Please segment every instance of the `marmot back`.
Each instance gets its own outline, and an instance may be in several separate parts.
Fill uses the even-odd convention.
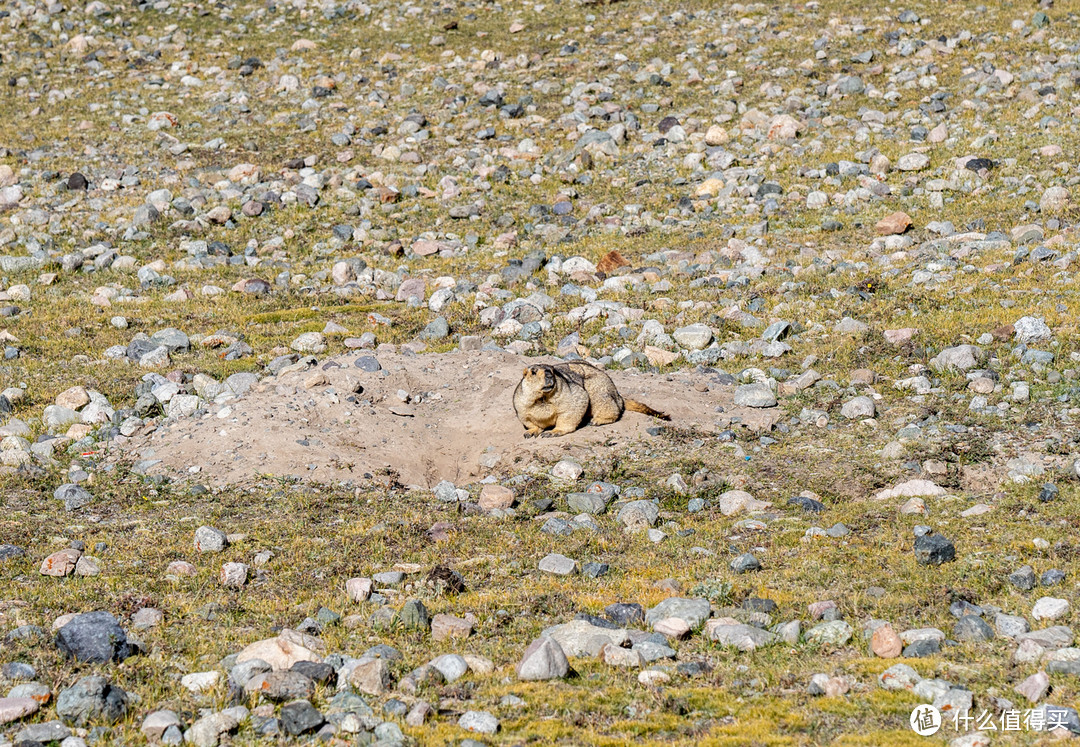
[[[525,437],[566,435],[576,430],[588,421],[597,426],[616,422],[626,409],[651,415],[667,420],[668,416],[635,400],[624,400],[610,378],[604,371],[584,362],[573,361],[555,364],[538,364],[525,369],[513,397],[515,412],[526,429]]]

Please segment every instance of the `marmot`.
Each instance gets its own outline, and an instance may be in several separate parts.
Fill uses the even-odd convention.
[[[616,422],[627,409],[670,421],[669,416],[637,401],[623,398],[608,375],[604,371],[583,362],[566,362],[555,364],[537,364],[524,369],[523,377],[514,392],[513,401],[515,413],[526,428],[525,437],[530,438],[539,435],[545,437],[566,435],[578,429],[587,421],[595,425],[602,425]]]

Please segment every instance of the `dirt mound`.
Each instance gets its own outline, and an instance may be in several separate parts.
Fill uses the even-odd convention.
[[[318,367],[265,380],[240,399],[221,407],[213,406],[207,416],[176,421],[134,441],[127,453],[142,459],[162,460],[152,471],[182,471],[214,484],[243,482],[257,475],[296,476],[321,482],[368,479],[392,474],[404,485],[431,487],[444,478],[460,485],[521,471],[538,458],[546,461],[567,456],[589,457],[599,450],[617,450],[638,439],[649,438],[646,429],[660,422],[630,411],[616,424],[585,427],[568,436],[527,440],[512,408],[512,394],[525,364],[539,361],[501,352],[478,351],[420,355],[365,353],[326,360]],[[671,414],[671,427],[714,433],[735,423],[756,430],[769,427],[779,416],[777,409],[759,410],[733,407],[733,390],[702,373],[648,374],[612,370],[611,376],[623,394]],[[382,368],[371,373],[357,366],[374,356]]]

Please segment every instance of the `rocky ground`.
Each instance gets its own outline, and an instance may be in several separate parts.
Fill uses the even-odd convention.
[[[1043,744],[1080,735],[1077,619],[1080,375],[1076,278],[1080,27],[1074,4],[876,3],[829,0],[793,4],[452,2],[11,2],[0,16],[0,745],[225,744],[675,744],[764,745]],[[525,442],[509,401],[521,367],[552,358],[584,358],[609,369],[623,391],[673,414],[669,424],[636,414],[562,438]],[[913,711],[944,722],[931,737],[915,734]]]

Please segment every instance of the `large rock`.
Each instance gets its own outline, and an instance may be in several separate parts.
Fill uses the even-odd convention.
[[[1067,188],[1060,186],[1053,186],[1045,189],[1040,198],[1039,205],[1042,213],[1052,214],[1060,212],[1070,205],[1070,194]]]
[[[286,671],[273,671],[251,677],[244,685],[245,692],[249,694],[258,694],[272,701],[281,702],[293,700],[310,698],[315,692],[315,684],[312,679],[299,672],[292,670]]]
[[[806,636],[807,641],[819,644],[837,646],[843,646],[850,641],[852,634],[852,628],[847,622],[840,620],[834,620],[819,624],[807,631]]]
[[[841,415],[850,420],[860,420],[874,417],[876,413],[875,403],[869,396],[858,396],[844,403],[841,409]]]
[[[1068,600],[1062,598],[1046,597],[1041,597],[1033,606],[1031,616],[1036,620],[1054,620],[1063,616],[1069,611],[1070,605]]]
[[[872,496],[873,500],[890,500],[898,498],[923,497],[937,497],[946,495],[948,491],[929,480],[921,479],[912,479],[899,484],[892,488],[881,490]]]
[[[685,621],[690,628],[696,628],[711,616],[711,606],[708,599],[700,598],[689,598],[671,597],[664,600],[646,612],[645,619],[647,624],[654,625],[658,622],[670,618],[677,618]]]
[[[206,526],[201,526],[195,531],[194,538],[194,545],[196,550],[200,552],[219,552],[225,549],[229,545],[227,535],[222,531],[212,527]]]
[[[542,680],[561,679],[567,675],[569,668],[568,660],[562,648],[556,640],[547,636],[542,636],[531,643],[526,650],[516,668],[517,677],[522,680]]]
[[[621,646],[628,642],[628,632],[624,629],[614,629],[598,627],[584,620],[574,620],[569,622],[551,627],[543,631],[542,635],[553,639],[560,647],[566,656],[578,657],[585,656],[595,656],[606,642]]]
[[[762,408],[774,407],[777,403],[776,397],[769,385],[765,383],[753,383],[737,387],[734,396],[734,404],[739,407]]]
[[[147,739],[152,742],[159,740],[166,730],[174,726],[179,728],[181,724],[178,716],[173,710],[163,709],[148,714],[143,720],[140,730]]]
[[[917,562],[924,565],[939,565],[955,560],[955,548],[952,542],[940,534],[930,533],[916,537],[914,549]]]
[[[629,529],[646,529],[656,524],[660,508],[656,502],[647,500],[636,500],[624,504],[620,509],[616,517],[618,522]]]
[[[898,211],[887,216],[878,221],[875,225],[876,232],[881,235],[896,235],[904,233],[912,224],[912,220],[906,213]]]
[[[468,670],[468,664],[462,656],[455,654],[444,654],[432,660],[428,665],[441,674],[447,683],[451,683],[463,676]]]
[[[132,652],[125,633],[113,615],[105,611],[95,611],[75,616],[57,632],[56,645],[66,655],[79,661],[101,663],[112,661],[121,661],[128,657]]]
[[[456,638],[465,639],[471,635],[474,623],[469,620],[443,613],[433,615],[431,622],[431,633],[433,641],[441,641]]]
[[[954,627],[953,635],[958,641],[973,642],[981,642],[990,640],[996,637],[993,630],[979,615],[970,614],[960,617]]]
[[[926,155],[922,153],[909,153],[900,157],[897,161],[896,166],[898,170],[905,171],[918,171],[927,167],[930,162],[930,158]]]
[[[690,350],[701,350],[708,346],[713,338],[713,334],[710,328],[706,325],[698,323],[677,329],[672,334],[672,338],[681,346]]]
[[[39,571],[42,575],[58,577],[66,576],[74,572],[78,561],[82,554],[79,550],[72,548],[66,548],[49,555],[42,562]]]
[[[126,714],[128,701],[127,693],[120,688],[112,685],[103,677],[94,675],[82,678],[71,687],[61,691],[57,697],[56,710],[60,718],[67,724],[81,727],[91,723],[102,721],[112,723],[120,720]]]
[[[964,371],[973,368],[981,362],[985,357],[984,351],[976,345],[965,344],[944,349],[929,361],[931,368],[936,371],[942,371],[953,369]]]
[[[740,490],[731,490],[723,493],[715,500],[715,506],[724,516],[729,516],[744,512],[762,511],[771,506],[770,502],[755,499],[750,493]]]
[[[564,576],[573,575],[577,573],[579,569],[577,562],[572,559],[557,553],[551,553],[540,560],[538,567],[540,571],[555,575]]]
[[[235,712],[235,708],[207,715],[194,722],[191,727],[184,734],[184,741],[196,747],[216,747],[222,735],[235,731],[239,726],[241,720]]]
[[[349,674],[348,680],[356,689],[365,694],[376,696],[383,695],[390,687],[392,683],[389,664],[384,658],[370,658],[361,660]]]
[[[298,661],[322,662],[322,657],[314,650],[322,648],[322,644],[317,639],[290,629],[284,629],[277,637],[258,641],[244,648],[237,656],[237,663],[258,659],[265,661],[276,671],[289,669]]]
[[[709,620],[705,627],[705,632],[709,639],[725,646],[732,646],[742,651],[749,652],[776,641],[777,637],[774,633],[749,625],[736,622],[730,619],[724,620]]]
[[[187,335],[183,332],[175,328],[166,328],[156,332],[150,336],[150,342],[155,347],[163,346],[167,348],[170,353],[185,352],[190,349],[190,341]]]
[[[285,732],[293,737],[313,731],[322,725],[326,721],[323,716],[307,699],[300,699],[289,703],[282,707],[280,713],[281,723]]]
[[[294,350],[301,353],[313,353],[318,354],[324,352],[327,348],[322,333],[316,332],[308,332],[300,335],[291,342],[290,347]]]
[[[6,724],[36,713],[40,707],[40,703],[37,699],[30,697],[0,697],[0,725]]]
[[[1038,317],[1026,316],[1021,318],[1014,323],[1014,334],[1017,342],[1023,344],[1028,345],[1048,340],[1052,338],[1052,331],[1046,323],[1043,317]]]
[[[63,502],[66,511],[72,511],[85,506],[93,501],[93,497],[86,489],[79,485],[68,483],[61,486],[54,491],[54,498]]]
[[[476,711],[470,710],[462,714],[458,721],[458,726],[466,731],[484,734],[493,734],[497,733],[500,727],[498,719],[490,713],[485,711]]]

